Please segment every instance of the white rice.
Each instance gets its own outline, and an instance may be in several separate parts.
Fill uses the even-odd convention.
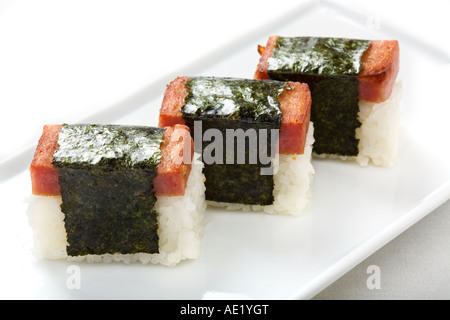
[[[275,171],[274,178],[274,201],[272,205],[247,205],[243,204],[207,201],[208,205],[219,207],[223,207],[229,210],[260,211],[271,214],[282,214],[298,216],[303,212],[309,202],[311,195],[311,189],[314,173],[314,169],[311,163],[312,146],[314,141],[313,135],[314,127],[312,121],[310,123],[306,140],[304,154],[298,155],[287,155],[279,154],[278,170]]]
[[[194,153],[194,159],[184,196],[163,196],[157,198],[156,207],[158,214],[159,253],[151,254],[146,253],[130,254],[113,254],[91,255],[72,257],[68,256],[66,251],[67,241],[67,236],[64,223],[64,215],[60,209],[61,196],[50,197],[44,196],[31,196],[28,211],[29,222],[33,230],[34,244],[34,254],[40,259],[67,259],[71,261],[106,262],[121,261],[128,263],[140,262],[144,264],[152,263],[173,266],[185,259],[195,259],[199,256],[204,219],[206,207],[204,177],[202,172],[203,164],[198,160],[198,155]]]
[[[384,102],[380,103],[376,103],[364,101],[359,102],[360,111],[358,115],[359,120],[362,124],[360,128],[356,129],[356,138],[359,139],[359,153],[355,160],[361,165],[365,166],[371,163],[377,166],[390,167],[396,164],[399,159],[398,154],[398,150],[400,127],[400,119],[401,115],[400,110],[402,91],[402,83],[397,80],[390,98]]]
[[[383,102],[377,103],[360,100],[359,105],[360,110],[358,114],[358,119],[361,123],[360,127],[356,129],[355,135],[359,142],[358,148],[359,152],[357,156],[345,156],[313,153],[313,156],[319,158],[325,158],[345,160],[354,160],[362,166],[366,166],[370,164],[385,167],[391,167],[399,161],[398,150],[400,127],[400,102],[402,95],[402,84],[398,80],[395,84],[390,98]]]

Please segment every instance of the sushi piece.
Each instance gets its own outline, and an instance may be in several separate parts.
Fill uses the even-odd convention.
[[[270,36],[265,47],[259,46],[260,60],[254,75],[254,79],[272,79],[286,81],[298,81],[308,83],[312,97],[311,118],[315,126],[313,153],[322,157],[328,156],[355,160],[362,165],[366,165],[370,162],[379,166],[390,167],[398,161],[398,145],[400,122],[401,83],[397,79],[399,68],[399,45],[397,40],[364,40],[337,38],[303,37],[290,37]]]
[[[66,259],[78,261],[101,262],[113,261],[155,263],[172,266],[185,259],[194,259],[199,256],[203,214],[206,208],[204,178],[201,164],[194,155],[192,139],[188,127],[181,125],[165,128],[158,128],[137,126],[101,125],[45,125],[30,167],[32,194],[28,209],[28,215],[34,236],[34,249],[37,256],[46,259]]]
[[[313,125],[310,121],[311,96],[308,85],[296,82],[266,81],[247,79],[204,77],[178,77],[167,86],[160,111],[159,120],[159,127],[181,124],[187,124],[194,139],[195,151],[202,155],[205,176],[206,198],[208,204],[234,209],[253,210],[279,214],[299,215],[304,209],[309,201],[314,170],[311,163]]]

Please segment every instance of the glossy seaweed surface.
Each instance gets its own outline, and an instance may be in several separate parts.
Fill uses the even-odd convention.
[[[269,75],[280,75],[284,73],[289,75],[293,73],[300,74],[337,76],[342,77],[346,76],[355,77],[359,74],[361,66],[361,57],[370,45],[370,41],[365,40],[338,38],[304,37],[279,37],[274,48],[271,56],[268,61],[268,71]]]
[[[203,77],[196,77],[189,80],[185,85],[188,89],[188,93],[185,99],[185,104],[182,108],[184,118],[200,119],[215,118],[234,120],[242,122],[261,124],[265,123],[271,126],[281,127],[281,112],[278,100],[278,95],[283,91],[286,86],[286,82],[276,81],[264,81],[248,79],[225,78]],[[216,124],[220,127],[220,121]]]

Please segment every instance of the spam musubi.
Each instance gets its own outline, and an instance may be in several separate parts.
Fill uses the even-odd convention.
[[[181,125],[165,128],[137,126],[76,124],[45,125],[30,167],[33,194],[29,203],[28,216],[34,235],[34,250],[38,257],[48,259],[64,259],[94,262],[108,262],[113,261],[155,263],[172,266],[184,259],[194,259],[199,256],[203,216],[206,206],[204,195],[204,180],[201,163],[195,160],[192,140],[188,127]]]
[[[203,158],[207,203],[232,209],[262,210],[268,213],[299,215],[304,209],[309,201],[314,170],[311,163],[313,125],[310,120],[311,95],[307,84],[295,82],[214,77],[178,77],[169,84],[165,92],[159,115],[159,126],[163,127],[178,124],[184,124],[188,126],[194,139],[195,149]]]
[[[290,37],[270,36],[265,47],[259,46],[260,60],[254,75],[254,79],[272,79],[286,81],[298,81],[308,83],[312,97],[311,117],[315,127],[313,151],[315,155],[355,159],[363,166],[371,162],[376,165],[390,167],[398,161],[398,142],[400,122],[400,112],[401,84],[397,80],[399,69],[399,45],[397,40],[369,40],[317,37]]]

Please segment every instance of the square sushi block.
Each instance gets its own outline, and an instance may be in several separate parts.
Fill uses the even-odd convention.
[[[158,263],[172,267],[184,259],[195,259],[199,256],[203,216],[206,208],[204,179],[202,164],[194,157],[193,144],[188,127],[180,125],[166,128],[158,128],[137,126],[101,125],[45,125],[30,167],[33,194],[29,202],[28,215],[34,234],[34,251],[39,258],[97,262],[123,261],[127,263],[139,261],[143,263]]]
[[[201,155],[204,168],[207,204],[234,209],[251,210],[277,214],[300,215],[309,202],[314,171],[311,161],[314,128],[310,118],[311,97],[308,85],[299,82],[267,81],[248,79],[209,77],[178,77],[167,86],[160,111],[159,120],[160,127],[182,124],[188,126],[194,139],[195,151]]]
[[[265,47],[258,47],[261,57],[254,75],[254,79],[271,79],[289,81],[301,81],[309,84],[312,97],[311,118],[315,126],[313,154],[317,156],[355,160],[362,165],[372,164],[387,167],[393,166],[398,160],[398,144],[400,125],[401,82],[397,81],[400,54],[398,40],[367,40],[336,38],[306,37],[292,37],[270,36]]]

